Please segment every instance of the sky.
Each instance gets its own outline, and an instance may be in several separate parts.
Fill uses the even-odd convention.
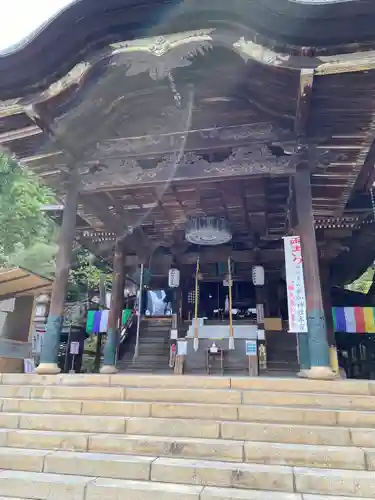
[[[64,7],[70,4],[74,0],[0,0],[0,17],[2,20],[0,32],[0,52],[10,48],[12,45],[17,44],[21,41]]]

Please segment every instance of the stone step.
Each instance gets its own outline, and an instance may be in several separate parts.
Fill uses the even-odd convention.
[[[189,389],[187,388],[182,391],[181,389],[149,388],[134,388],[130,387],[125,389],[125,399],[129,400],[171,402],[209,403],[224,404],[242,404],[242,395],[240,391],[231,391],[219,389]]]
[[[226,439],[204,438],[199,439],[193,438],[164,436],[144,435],[93,434],[89,432],[69,432],[22,430],[9,430],[1,430],[0,437],[0,446],[8,446],[12,448],[24,448],[53,450],[84,451],[119,454],[130,454],[146,456],[158,456],[221,460],[277,465],[289,465],[360,470],[362,469],[375,470],[375,448],[363,448],[339,446],[307,445],[262,441],[238,441]]]
[[[336,426],[301,425],[297,424],[293,425],[281,423],[226,421],[199,419],[104,416],[22,413],[0,413],[0,427],[9,429],[71,431],[83,432],[146,435],[177,437],[214,438],[268,442],[338,446],[360,446],[375,447],[375,429],[363,428],[351,428]]]
[[[375,473],[366,471],[352,471],[321,469],[317,469],[295,468],[294,471],[296,491],[305,494],[340,495],[350,497],[374,498],[375,486]]]
[[[338,411],[327,409],[315,409],[300,407],[277,407],[277,412],[273,406],[190,403],[182,403],[126,401],[117,401],[83,400],[7,398],[0,400],[0,407],[3,412],[54,414],[123,416],[128,417],[134,416],[145,417],[151,416],[162,418],[190,418],[222,420],[236,420],[254,422],[271,422],[297,424],[323,425],[328,426],[337,424],[352,427],[373,427],[375,423],[375,413],[368,411]]]
[[[240,377],[236,378],[231,378],[231,388],[243,390],[260,391],[298,392],[327,394],[362,395],[375,395],[375,382],[367,380],[335,380],[331,381],[317,380],[309,380],[296,378],[268,377]]]
[[[311,406],[317,408],[352,409],[363,410],[371,410],[374,408],[375,400],[374,396],[366,395],[353,395],[313,393],[280,392],[264,391],[255,390],[253,391],[243,391],[243,404],[253,404],[283,406]]]
[[[181,437],[222,438],[232,440],[250,440],[286,443],[352,446],[351,436],[348,428],[298,425],[292,426],[284,424],[244,422],[222,422],[211,420],[174,419],[132,417],[126,420],[126,430],[127,434],[148,435],[159,435],[174,437]],[[370,437],[369,443],[373,443],[373,438]]]
[[[353,429],[353,435],[348,428],[342,427],[332,427],[301,425],[275,424],[268,423],[236,422],[222,422],[220,428],[220,436],[225,439],[267,442],[283,443],[288,444],[308,444],[328,446],[350,446],[357,445],[356,440],[356,429]],[[370,442],[375,442],[370,439]]]
[[[62,499],[67,500],[84,500],[86,486],[93,481],[92,478],[80,476],[73,476],[28,472],[20,471],[2,470],[0,473],[0,495],[9,496],[13,498],[17,497],[40,500],[50,500],[54,498],[58,500]]]
[[[201,495],[200,500],[359,500],[359,497],[326,496],[316,495],[304,495],[297,493],[281,493],[277,492],[248,490],[229,488],[225,488],[205,487]],[[363,498],[360,500],[371,500]]]
[[[3,385],[74,385],[142,387],[185,388],[192,388],[233,389],[249,391],[265,391],[286,393],[291,392],[315,394],[352,395],[375,395],[375,381],[353,380],[320,381],[289,378],[265,377],[214,377],[185,375],[181,377],[174,377],[155,375],[136,375],[119,374],[115,375],[81,374],[70,375],[65,374],[59,375],[43,376],[28,374],[1,374],[0,380]]]
[[[174,485],[174,494],[179,494],[177,484],[222,488],[237,488],[247,490],[276,491],[288,493],[339,495],[352,497],[371,498],[375,487],[375,476],[373,472],[306,468],[211,461],[129,456],[91,453],[49,452],[45,451],[13,450],[6,450],[7,454],[0,448],[0,464],[9,470],[0,470],[0,495],[26,497],[40,500],[54,498],[52,497],[83,500],[86,488],[86,498],[90,498],[90,487],[109,478],[108,484],[115,485],[117,480],[131,478],[130,481],[137,483],[137,487],[152,488],[153,483],[158,490],[158,483],[170,483]],[[102,498],[114,498],[106,492],[102,492]],[[169,491],[168,484],[162,484],[165,491]],[[196,489],[197,494],[202,493],[202,489]],[[150,478],[154,483],[146,482]],[[81,475],[75,475],[77,470]]]
[[[375,454],[375,450],[368,450],[366,453],[364,449],[350,447],[285,444],[262,442],[255,442],[247,441],[244,445],[244,461],[248,463],[254,463],[272,465],[282,465],[315,468],[345,469],[350,470],[373,470]]]
[[[159,458],[153,462],[151,470],[151,481],[185,484],[193,484],[205,486],[226,487],[261,490],[266,490],[286,492],[294,492],[294,482],[293,471],[292,467],[262,465],[258,464],[243,464],[223,462],[191,460],[172,458]]]
[[[322,469],[296,468],[281,466],[272,466],[256,464],[242,464],[221,462],[159,458],[153,462],[151,470],[151,480],[185,484],[193,484],[219,487],[264,490],[310,494],[353,496],[369,498],[373,498],[375,489],[375,474],[370,471],[357,471]]]
[[[263,422],[295,423],[315,425],[337,425],[352,427],[373,427],[375,423],[375,415],[373,411],[336,410],[332,409],[314,409],[307,407],[278,407],[276,412],[274,406],[243,405],[191,403],[178,403],[143,401],[114,401],[92,400],[42,399],[13,398],[0,399],[0,408],[5,412],[65,414],[77,415],[81,414],[92,415],[137,416],[147,416],[177,418],[190,418]]]
[[[18,414],[10,414],[0,413],[0,427],[15,428],[29,430],[50,430],[54,431],[95,432],[117,433],[120,434],[125,432],[126,417],[110,417],[96,416],[74,415],[68,415],[30,414],[26,413]],[[8,422],[10,416],[13,419],[12,423]],[[4,420],[5,424],[1,425]]]
[[[88,450],[94,452],[122,454],[133,454],[145,456],[158,456],[171,457],[192,458],[210,460],[224,460],[234,462],[242,462],[244,457],[244,443],[239,441],[235,441],[216,439],[208,439],[182,438],[159,436],[142,436],[132,435],[118,436],[101,434],[103,435],[91,435],[88,439]]]
[[[201,486],[193,486],[170,484],[151,482],[127,481],[123,480],[103,479],[99,478],[89,483],[86,489],[86,495],[85,500],[101,500],[105,499],[118,500],[199,500],[203,489]]]
[[[142,455],[151,455],[188,458],[196,458],[208,460],[223,460],[235,462],[243,462],[273,465],[282,465],[333,468],[359,470],[375,470],[375,449],[363,449],[351,447],[335,446],[303,445],[250,441],[244,442],[219,439],[202,439],[148,436],[134,436],[95,435],[90,437],[88,447],[89,451],[119,453],[128,453]]]
[[[175,494],[174,498],[192,500],[197,499],[196,492],[192,487],[182,487],[178,485],[173,488],[169,484],[165,485],[154,483],[143,483],[134,481],[118,480],[109,481],[105,479],[95,481],[96,488],[100,488],[104,495],[111,495],[111,498],[118,500],[150,500],[170,500]],[[204,487],[200,495],[200,500],[360,500],[358,497],[327,496],[315,495],[305,495],[264,491]],[[23,498],[15,498],[1,496],[0,500],[30,500]],[[361,500],[371,500],[363,498]]]
[[[199,500],[203,488],[199,486],[178,485],[141,481],[107,479],[67,475],[13,471],[0,471],[0,495],[10,496],[15,500],[15,496],[38,500],[50,500],[54,498],[58,500],[102,500],[108,498],[116,500]]]

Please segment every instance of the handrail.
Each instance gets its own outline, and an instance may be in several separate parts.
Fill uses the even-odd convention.
[[[140,269],[139,295],[138,306],[137,322],[136,341],[135,349],[134,354],[133,361],[137,360],[136,359],[139,355],[139,345],[140,329],[140,325],[142,309],[143,305],[142,302],[143,292],[144,270],[144,265],[142,262]]]
[[[235,348],[234,343],[233,320],[232,301],[232,279],[231,264],[231,260],[229,256],[228,259],[228,281],[229,303],[229,349],[232,350]]]
[[[195,285],[195,300],[194,321],[194,336],[193,347],[196,352],[198,349],[199,344],[198,331],[198,305],[199,299],[198,294],[199,288],[198,284],[199,276],[199,256],[198,256],[196,264]]]

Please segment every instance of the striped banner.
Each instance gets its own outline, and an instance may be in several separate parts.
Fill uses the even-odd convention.
[[[90,310],[87,314],[86,330],[88,334],[97,333],[106,333],[108,328],[108,320],[109,310],[102,310],[98,311],[94,310]],[[127,321],[132,313],[132,309],[125,309],[122,313],[121,321],[121,325],[124,325]]]
[[[335,332],[342,333],[375,333],[375,308],[371,307],[334,307],[332,310],[333,319]]]

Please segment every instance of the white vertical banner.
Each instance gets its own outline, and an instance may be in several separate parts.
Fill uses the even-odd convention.
[[[289,332],[294,333],[307,332],[306,300],[303,271],[303,263],[300,238],[299,236],[293,236],[289,237],[284,237],[284,247],[285,259],[287,294],[289,322]]]

